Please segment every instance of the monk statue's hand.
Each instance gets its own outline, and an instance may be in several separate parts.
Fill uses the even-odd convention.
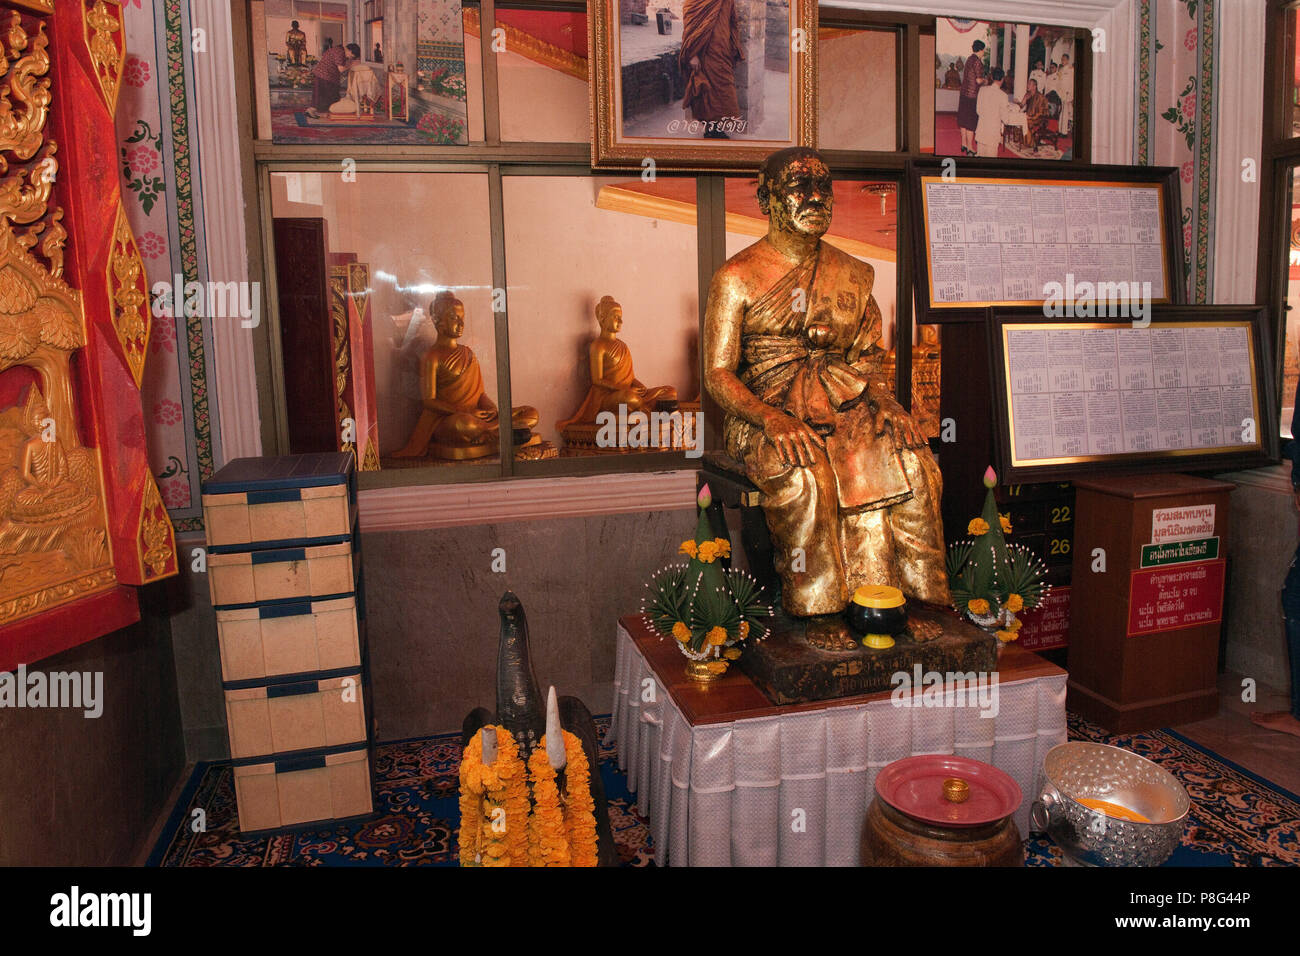
[[[824,448],[824,441],[820,435],[803,422],[789,415],[774,411],[764,422],[764,434],[773,444],[783,462],[790,465],[811,466],[815,460],[815,448]]]
[[[883,434],[887,425],[891,426],[895,442],[902,448],[914,448],[929,444],[928,440],[912,417],[893,399],[878,400],[878,409],[876,433],[879,436]]]

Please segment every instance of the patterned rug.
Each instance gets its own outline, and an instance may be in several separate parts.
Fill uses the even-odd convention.
[[[156,866],[364,866],[457,865],[459,743],[457,734],[380,744],[376,748],[376,816],[370,820],[246,839],[238,831],[231,770],[228,764],[201,763],[195,768],[148,862]],[[1181,844],[1166,866],[1259,866],[1300,865],[1300,799],[1170,730],[1118,736],[1070,715],[1069,738],[1119,745],[1163,765],[1180,779],[1193,799],[1190,819]],[[608,716],[595,720],[601,737],[600,767],[608,798],[618,856],[623,866],[653,866],[653,854],[647,821],[637,813],[623,773],[618,772],[616,750],[603,742],[609,727]],[[1061,850],[1045,837],[1026,840],[1028,866],[1069,865]]]

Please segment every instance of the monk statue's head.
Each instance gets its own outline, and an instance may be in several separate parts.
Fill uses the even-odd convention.
[[[612,296],[606,295],[597,303],[595,311],[597,321],[603,332],[617,333],[622,327],[622,307]]]
[[[464,334],[464,303],[448,290],[444,290],[437,295],[431,304],[430,311],[434,324],[440,335],[452,338],[459,338]]]
[[[823,236],[830,226],[833,200],[831,175],[827,164],[817,151],[808,147],[790,147],[769,155],[759,169],[757,195],[760,208],[769,218],[770,227],[777,231],[815,237]]]

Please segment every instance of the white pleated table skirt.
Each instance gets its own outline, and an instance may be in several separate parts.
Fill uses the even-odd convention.
[[[900,707],[890,699],[693,727],[685,719],[624,627],[619,625],[611,734],[639,812],[649,818],[657,865],[857,866],[861,831],[879,770],[898,759],[919,754],[954,754],[986,762],[1008,773],[1020,786],[1024,800],[1013,818],[1023,837],[1028,834],[1029,810],[1046,751],[1067,740],[1065,673],[998,684],[997,714],[983,717],[976,706]]]

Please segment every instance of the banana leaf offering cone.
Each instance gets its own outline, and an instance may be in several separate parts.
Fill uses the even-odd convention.
[[[697,500],[698,512],[694,537],[681,543],[679,553],[687,558],[686,563],[671,564],[657,571],[648,583],[641,613],[651,628],[664,637],[673,637],[683,654],[698,667],[687,671],[701,680],[722,675],[730,661],[739,658],[743,641],[767,633],[761,621],[772,615],[772,608],[763,602],[762,589],[750,574],[723,565],[730,560],[730,540],[714,535],[707,511],[713,501],[707,483],[701,487]]]
[[[1006,535],[1012,532],[1009,519],[998,512],[994,492],[997,482],[996,474],[990,465],[984,476],[986,495],[981,515],[969,523],[967,531],[972,537],[950,543],[947,558],[947,568],[954,607],[982,627],[995,630],[997,638],[1004,643],[1017,639],[1021,623],[1018,614],[1036,608],[1051,591],[1046,583],[1047,569],[1041,558],[1025,547],[1007,543]]]

